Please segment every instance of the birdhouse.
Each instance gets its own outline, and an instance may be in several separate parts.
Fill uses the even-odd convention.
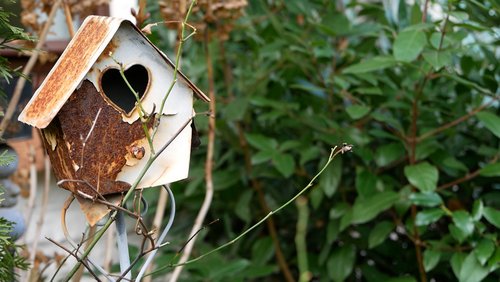
[[[174,79],[175,65],[129,21],[110,17],[88,16],[55,65],[20,115],[19,120],[40,129],[43,142],[61,187],[80,195],[94,197],[98,194],[105,195],[127,191],[139,176],[151,154],[150,145],[145,135],[157,131],[151,144],[157,149],[172,141],[155,161],[139,183],[138,188],[153,187],[187,178],[193,131],[193,126],[185,126],[193,117],[193,99],[197,98],[207,102],[208,98],[178,70],[177,80],[168,96],[167,92]],[[163,111],[159,113],[162,101],[167,96]],[[140,100],[139,104],[130,88],[134,89]],[[149,117],[146,121],[140,117],[145,112]]]

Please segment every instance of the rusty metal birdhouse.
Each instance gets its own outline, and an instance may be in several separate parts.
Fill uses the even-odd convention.
[[[43,142],[52,164],[56,176],[60,181],[60,186],[76,194],[93,197],[127,191],[144,168],[151,153],[150,146],[146,135],[156,131],[152,144],[154,148],[162,148],[167,142],[172,141],[155,161],[139,183],[138,188],[157,186],[187,178],[192,138],[192,126],[181,127],[188,124],[193,115],[193,98],[210,101],[203,93],[180,72],[176,73],[178,79],[167,98],[161,113],[160,106],[174,78],[174,64],[157,48],[131,22],[119,18],[91,16],[86,19],[57,62],[19,117],[20,121],[41,129]],[[157,122],[157,116],[161,116],[161,123]],[[130,89],[136,92],[140,102]],[[144,113],[148,113],[148,118],[144,119]]]

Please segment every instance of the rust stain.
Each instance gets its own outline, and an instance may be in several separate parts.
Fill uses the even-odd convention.
[[[139,120],[131,124],[122,121],[121,114],[103,100],[100,94],[90,81],[85,80],[80,88],[76,90],[47,129],[54,134],[58,144],[67,144],[67,146],[57,146],[54,151],[50,150],[50,141],[45,140],[57,179],[85,180],[103,195],[127,191],[130,187],[129,183],[115,180],[117,175],[126,163],[126,157],[132,144],[145,137],[142,126]],[[75,193],[79,191],[91,196],[96,196],[95,191],[86,184],[68,181],[60,186]],[[102,109],[93,128],[91,129],[99,109]],[[83,142],[90,131],[90,135],[83,147]],[[152,119],[147,128],[152,126],[154,121]],[[76,162],[78,169],[73,169]]]

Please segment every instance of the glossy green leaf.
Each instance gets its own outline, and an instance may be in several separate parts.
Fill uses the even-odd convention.
[[[377,193],[376,188],[377,177],[373,174],[370,172],[366,170],[358,170],[357,174],[356,175],[356,189],[360,197],[367,198]]]
[[[481,167],[480,174],[481,176],[490,177],[496,177],[500,176],[500,162],[496,163],[487,165],[482,168]]]
[[[488,269],[480,264],[472,252],[467,255],[467,256],[463,262],[460,270],[459,277],[459,282],[476,282],[480,281],[486,277],[489,273]]]
[[[476,114],[477,117],[485,127],[489,130],[496,136],[500,139],[500,117],[493,113],[484,111]]]
[[[254,244],[253,242],[252,249],[252,262],[259,265],[263,265],[267,263],[273,256],[274,252],[274,245],[271,237],[268,236],[257,239]]]
[[[393,206],[392,205],[400,199],[400,197],[398,193],[391,191],[383,191],[385,192],[378,193],[367,199],[363,199],[357,198],[353,207],[352,224],[360,224],[369,221],[377,216],[377,215],[382,212]]]
[[[484,209],[484,205],[482,201],[482,200],[479,199],[474,202],[471,217],[472,215],[473,220],[476,221],[480,220],[482,218]]]
[[[485,265],[488,260],[494,252],[495,250],[495,245],[493,241],[489,239],[482,239],[476,246],[474,249],[474,253],[477,259],[480,263],[481,265]]]
[[[263,151],[274,151],[278,147],[278,143],[275,139],[267,137],[263,135],[259,134],[252,134],[246,133],[248,134],[245,134],[247,140],[249,144],[253,147]]]
[[[348,106],[346,109],[347,114],[353,119],[355,120],[359,119],[363,117],[370,112],[371,108],[367,106],[361,105],[350,105],[352,106]]]
[[[250,202],[252,198],[253,194],[252,190],[246,190],[241,193],[241,194],[238,199],[237,203],[235,207],[235,213],[238,217],[246,222],[250,222],[251,218],[251,215]]]
[[[456,278],[458,278],[460,277],[460,273],[462,266],[463,263],[467,256],[467,254],[458,252],[457,252],[453,254],[450,260],[450,264],[452,268],[452,270]]]
[[[404,146],[400,143],[389,143],[391,144],[386,144],[379,147],[376,152],[375,155],[375,162],[376,162],[378,166],[386,166],[399,159],[403,157],[405,153],[405,151]]]
[[[483,211],[483,214],[487,221],[493,225],[498,228],[500,228],[500,211],[491,207],[485,207]]]
[[[423,162],[418,164],[404,167],[404,173],[410,183],[422,192],[431,192],[435,190],[437,186],[438,178],[438,171],[436,167],[432,165],[427,162]]]
[[[410,62],[416,59],[423,49],[427,43],[425,33],[419,30],[415,29],[407,29],[398,34],[394,42],[393,51],[395,59],[399,61]]]
[[[467,236],[471,235],[473,233],[474,229],[474,223],[472,219],[472,218],[468,212],[461,210],[453,212],[452,218],[455,225],[458,228]]]
[[[415,220],[415,224],[418,226],[424,226],[437,221],[438,220],[445,214],[443,210],[438,208],[433,208],[435,209],[426,209],[422,211],[418,212],[418,213]]]
[[[423,54],[424,59],[437,71],[443,67],[450,65],[452,61],[452,56],[450,52],[446,51],[431,50],[423,53]]]
[[[322,188],[326,196],[329,197],[333,196],[336,191],[341,180],[342,158],[335,158],[332,162],[325,170],[321,176],[319,182],[320,187]]]
[[[454,239],[460,243],[463,243],[468,236],[468,234],[467,234],[455,225],[454,224],[450,224],[448,227],[448,229],[451,235]]]
[[[327,262],[327,269],[329,278],[333,281],[343,281],[352,273],[356,256],[356,249],[354,245],[348,244],[335,250]]]
[[[389,221],[384,221],[380,222],[376,225],[375,226],[370,233],[368,241],[368,244],[370,249],[375,247],[379,245],[386,240],[387,237],[390,233],[395,227],[394,223]]]
[[[432,207],[438,206],[442,204],[443,202],[440,195],[438,193],[432,192],[430,193],[414,193],[410,194],[409,199],[412,203],[419,206]]]
[[[359,74],[373,71],[380,70],[396,65],[396,61],[392,57],[388,56],[378,56],[370,59],[365,60],[361,62],[350,66],[344,69],[343,73]]]
[[[295,167],[295,162],[292,156],[288,154],[282,153],[280,153],[273,156],[272,160],[277,170],[285,177],[289,177],[293,174]]]
[[[439,263],[441,256],[441,252],[431,249],[429,249],[429,248],[425,250],[423,256],[423,262],[425,271],[427,272],[435,268],[435,266]]]

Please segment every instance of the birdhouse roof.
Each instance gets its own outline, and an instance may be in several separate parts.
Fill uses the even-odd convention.
[[[137,27],[127,20],[119,18],[98,16],[90,16],[85,19],[82,25],[43,82],[22,112],[19,117],[19,121],[26,123],[38,128],[45,128],[57,114],[104,51],[119,28],[123,24],[128,24],[132,26],[132,29],[145,39],[162,57],[167,65],[174,68],[175,66],[170,59],[153,44],[149,40]],[[179,80],[187,84],[198,98],[207,102],[210,101],[208,97],[185,76],[182,72],[178,71]]]

